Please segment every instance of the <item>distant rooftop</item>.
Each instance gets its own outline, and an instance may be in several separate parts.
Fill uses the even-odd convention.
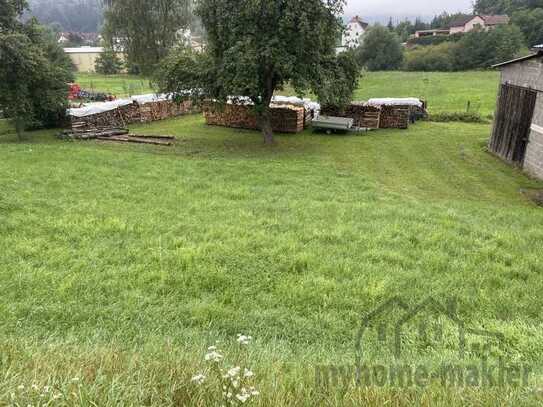
[[[369,26],[369,24],[365,22],[357,15],[350,20],[349,24],[353,23],[357,23],[365,29]]]
[[[509,16],[505,15],[471,15],[469,16],[464,16],[452,21],[450,24],[450,27],[461,27],[465,25],[470,21],[476,17],[482,18],[487,26],[490,26],[504,24],[508,24],[510,20]]]

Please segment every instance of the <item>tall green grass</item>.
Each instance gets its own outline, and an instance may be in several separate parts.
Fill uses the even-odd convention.
[[[519,189],[543,186],[488,154],[485,147],[490,129],[486,124],[420,123],[405,131],[386,130],[359,135],[333,136],[313,134],[279,135],[275,147],[265,147],[258,132],[207,127],[198,115],[133,128],[138,133],[175,135],[179,141],[174,148],[57,141],[53,131],[31,133],[22,144],[7,130],[0,139],[0,404],[27,405],[50,399],[49,405],[213,405],[218,402],[216,389],[192,385],[189,378],[205,368],[204,350],[218,339],[229,358],[236,353],[235,335],[246,332],[256,338],[247,355],[261,393],[256,405],[465,405],[538,404],[541,400],[541,341],[543,212],[520,194]],[[442,300],[458,296],[460,317],[471,327],[502,332],[506,339],[505,357],[535,365],[534,379],[528,388],[454,389],[433,384],[423,389],[368,388],[321,388],[315,384],[315,366],[351,363],[361,316],[395,294],[414,304],[430,295]],[[407,360],[437,365],[444,355],[441,348],[429,346],[419,353],[406,355]],[[373,358],[387,360],[388,352],[374,345]]]

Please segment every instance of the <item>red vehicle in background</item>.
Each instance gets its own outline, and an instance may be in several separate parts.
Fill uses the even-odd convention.
[[[74,83],[70,83],[69,86],[69,90],[68,99],[71,100],[78,99],[81,92],[81,88],[78,84]]]
[[[69,89],[68,98],[70,101],[77,100],[82,100],[94,102],[98,102],[111,101],[116,100],[116,96],[107,93],[88,91],[82,89],[81,86],[76,83],[69,83]]]

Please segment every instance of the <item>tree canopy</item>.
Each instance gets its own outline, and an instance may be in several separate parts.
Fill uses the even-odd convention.
[[[106,8],[105,15],[104,36],[110,47],[123,49],[127,57],[127,64],[132,71],[140,70],[143,74],[151,74],[156,66],[179,41],[183,31],[189,27],[191,22],[191,0],[105,0]]]
[[[121,60],[117,54],[114,50],[110,48],[106,48],[102,54],[98,57],[95,63],[95,69],[97,73],[105,75],[110,75],[119,74],[123,68],[123,64]]]
[[[369,71],[386,70],[395,70],[401,67],[403,60],[403,49],[399,38],[395,33],[380,25],[375,25],[369,29],[365,35],[362,43],[357,52],[359,64],[366,67]]]
[[[208,46],[205,54],[194,54],[187,51],[175,53],[164,65],[158,81],[163,90],[178,93],[188,89],[199,89],[200,95],[224,102],[231,96],[245,96],[250,98],[254,104],[265,141],[269,143],[273,142],[269,104],[275,91],[290,84],[299,96],[311,88],[324,101],[342,102],[351,97],[358,75],[358,70],[350,54],[336,57],[335,47],[343,29],[340,19],[344,4],[344,0],[198,0],[196,10],[207,33]],[[332,85],[331,78],[337,82]]]
[[[5,18],[7,14],[2,14],[3,18],[0,22],[0,108],[6,117],[14,121],[19,137],[25,128],[57,125],[64,115],[67,103],[67,83],[73,80],[71,61],[57,44],[53,33],[43,27],[38,25],[33,20],[23,25],[18,22],[26,3],[16,0],[1,0],[2,11],[10,10],[10,18]]]

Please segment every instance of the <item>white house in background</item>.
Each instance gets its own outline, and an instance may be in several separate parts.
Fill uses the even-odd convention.
[[[347,25],[346,29],[343,35],[342,42],[342,48],[344,49],[355,48],[362,44],[364,34],[366,33],[369,24],[363,21],[359,16],[355,16]]]

